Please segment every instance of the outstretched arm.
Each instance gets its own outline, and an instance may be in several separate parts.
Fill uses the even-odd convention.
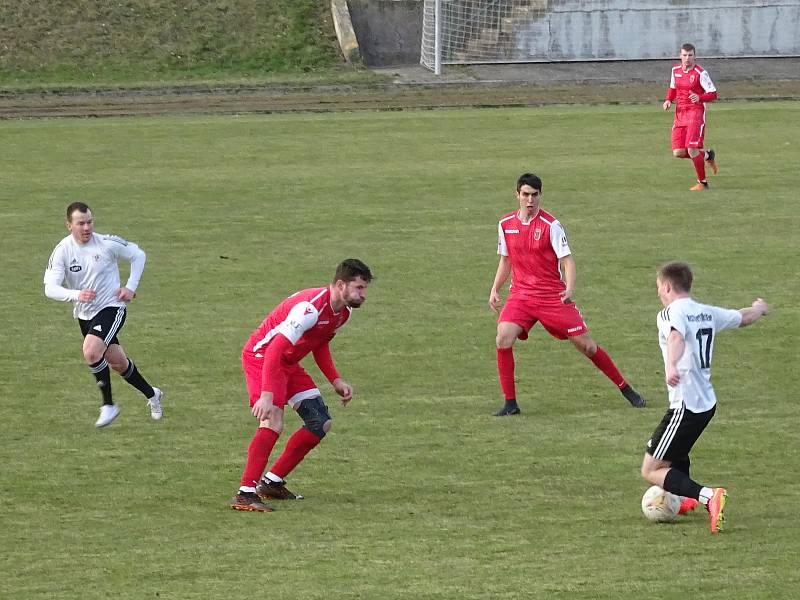
[[[739,327],[745,327],[755,322],[765,315],[768,314],[769,308],[766,302],[762,298],[757,298],[750,307],[743,308],[739,310],[742,316],[742,320]]]

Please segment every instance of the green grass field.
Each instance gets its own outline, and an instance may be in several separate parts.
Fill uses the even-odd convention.
[[[798,407],[793,375],[800,324],[798,272],[800,106],[797,102],[714,105],[707,139],[717,150],[721,170],[708,193],[691,194],[692,165],[669,156],[670,116],[651,107],[597,107],[228,117],[0,122],[0,208],[3,251],[0,454],[0,598],[58,599],[353,598],[789,598],[798,590]],[[238,359],[242,344],[268,311],[289,292],[327,282],[336,263],[349,255],[364,259],[377,275],[367,302],[333,344],[336,363],[357,394],[344,410],[327,384],[322,387],[335,418],[334,431],[292,475],[291,484],[308,498],[271,514],[245,514],[229,510],[253,428]],[[654,270],[670,258],[694,264],[698,299],[739,308],[761,295],[773,305],[773,314],[753,327],[720,336],[713,374],[720,402],[717,417],[694,451],[695,478],[729,488],[728,531],[711,537],[704,513],[661,527],[645,521],[638,504],[646,485],[638,475],[644,444],[666,408],[663,367],[656,340]],[[496,218],[514,208],[514,181],[526,169],[544,178],[544,205],[565,224],[578,267],[578,301],[593,334],[650,402],[646,410],[634,411],[588,360],[539,329],[516,348],[522,418],[496,419],[488,415],[501,402],[494,361],[494,318],[486,303],[496,264]],[[40,283],[49,253],[64,234],[63,208],[77,198],[93,206],[98,231],[116,233],[141,244],[149,261],[121,340],[146,377],[165,390],[165,420],[151,423],[140,395],[115,375],[112,384],[123,415],[107,430],[94,430],[99,396],[80,353],[80,336],[68,306],[45,299]],[[287,414],[287,429],[277,449],[301,421]]]

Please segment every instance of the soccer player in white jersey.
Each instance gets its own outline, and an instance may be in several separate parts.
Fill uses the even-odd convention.
[[[717,333],[727,329],[750,325],[768,312],[768,305],[759,297],[749,307],[733,310],[699,303],[690,297],[693,274],[688,264],[673,261],[661,267],[657,274],[657,291],[664,308],[657,316],[658,335],[665,366],[665,375],[669,396],[669,408],[647,444],[641,472],[645,480],[685,499],[681,507],[681,515],[701,503],[708,509],[711,533],[723,530],[727,490],[722,487],[711,488],[691,480],[689,452],[714,415],[716,408],[716,396],[710,380],[710,370]]]
[[[121,411],[112,398],[109,366],[147,398],[152,418],[159,421],[163,414],[161,403],[162,391],[151,386],[140,373],[133,361],[127,357],[117,337],[125,321],[127,304],[133,299],[143,271],[146,259],[145,253],[135,244],[115,236],[95,233],[92,212],[83,202],[74,202],[66,208],[66,225],[70,234],[59,243],[51,254],[44,278],[45,294],[49,299],[74,302],[74,317],[78,320],[84,339],[82,352],[102,394],[102,404],[96,426],[103,427],[110,425]],[[121,288],[118,262],[121,258],[130,263],[130,274],[125,286]]]

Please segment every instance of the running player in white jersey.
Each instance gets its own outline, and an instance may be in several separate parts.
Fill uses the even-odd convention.
[[[727,490],[722,487],[711,488],[693,481],[689,475],[690,462],[689,452],[714,415],[716,407],[716,398],[710,379],[710,372],[716,335],[723,330],[750,325],[768,312],[768,305],[759,297],[750,307],[734,310],[698,303],[690,297],[693,274],[688,264],[675,262],[662,266],[657,273],[657,291],[664,308],[657,316],[659,341],[665,365],[665,376],[669,394],[669,408],[647,444],[641,472],[645,480],[685,499],[681,507],[681,515],[701,503],[709,510],[711,532],[715,533],[723,529]]]
[[[74,316],[78,321],[84,338],[83,349],[84,357],[95,377],[102,396],[100,415],[95,425],[100,428],[110,425],[119,414],[119,407],[112,402],[110,366],[147,398],[152,418],[157,421],[162,418],[161,390],[150,386],[121,347],[117,335],[125,322],[127,305],[134,297],[146,260],[145,254],[137,245],[115,236],[94,233],[93,216],[88,206],[81,202],[74,202],[67,207],[67,229],[71,232],[56,247],[52,253],[44,276],[45,296],[60,301],[74,302]],[[124,287],[120,287],[119,258],[131,263],[130,275]]]

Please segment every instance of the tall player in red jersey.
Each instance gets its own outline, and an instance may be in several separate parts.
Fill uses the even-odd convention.
[[[500,290],[511,274],[512,280],[508,297],[498,319],[496,343],[498,372],[505,403],[494,415],[499,416],[516,415],[521,413],[516,398],[513,345],[517,339],[527,340],[529,330],[539,321],[548,333],[558,339],[567,339],[613,382],[634,407],[643,408],[646,402],[625,380],[610,357],[590,336],[586,325],[572,298],[576,282],[576,267],[563,228],[557,219],[539,207],[542,188],[541,178],[527,172],[518,178],[516,195],[519,202],[519,209],[502,217],[499,222],[498,241],[499,266],[490,292],[489,305],[497,313],[500,300]]]
[[[695,47],[688,43],[681,46],[680,55],[681,64],[672,67],[670,82],[663,108],[666,112],[675,101],[676,107],[671,137],[673,154],[676,158],[691,158],[697,177],[697,184],[690,188],[694,192],[708,189],[705,166],[706,161],[714,174],[718,173],[714,149],[704,150],[705,120],[705,104],[717,100],[717,92],[708,72],[695,62]]]
[[[356,259],[347,259],[338,265],[332,284],[325,287],[302,290],[284,300],[266,318],[252,334],[243,349],[242,359],[252,415],[259,420],[259,426],[248,448],[247,460],[238,491],[230,503],[231,508],[246,511],[271,512],[273,508],[264,503],[265,499],[302,499],[285,487],[284,479],[322,439],[331,428],[332,420],[319,389],[299,363],[310,352],[320,370],[329,381],[345,406],[352,399],[353,387],[341,378],[332,360],[329,344],[340,328],[349,320],[352,310],[363,305],[372,274],[367,265]],[[283,452],[264,475],[271,452],[284,426],[283,411],[287,403],[302,419],[305,424],[290,437]]]

